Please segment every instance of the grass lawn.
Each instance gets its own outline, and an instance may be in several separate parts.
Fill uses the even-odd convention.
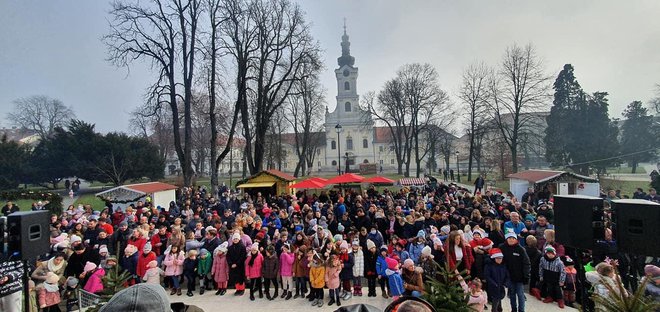
[[[632,174],[632,167],[612,167],[606,169],[608,173],[613,174],[611,173]],[[642,166],[638,166],[635,174],[642,174],[646,175],[647,174],[644,167]]]
[[[11,201],[20,208],[20,211],[30,211],[33,202],[37,202],[35,200],[25,199],[19,199],[21,200],[17,200]],[[0,207],[5,205],[7,201],[8,200],[3,199],[0,199]]]
[[[646,191],[649,187],[649,182],[631,181],[625,181],[613,179],[600,178],[600,182],[601,188],[606,191],[611,189],[616,190],[621,190],[621,194],[630,196],[632,198],[633,193],[635,192],[636,188],[640,187]]]
[[[105,203],[101,199],[97,197],[92,194],[85,194],[81,196],[74,202],[74,206],[76,206],[80,204],[84,205],[86,204],[90,204],[94,210],[101,210],[105,207]],[[63,209],[67,209],[67,207],[63,207]]]

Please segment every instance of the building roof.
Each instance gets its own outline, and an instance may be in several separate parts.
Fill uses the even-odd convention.
[[[518,179],[523,180],[534,183],[540,183],[548,181],[559,177],[565,175],[571,176],[577,179],[588,182],[596,182],[597,180],[590,177],[584,176],[569,172],[565,171],[543,170],[528,170],[508,175],[507,177],[511,179]]]
[[[178,188],[177,186],[165,183],[159,182],[148,182],[150,183],[145,183],[125,185],[122,187],[144,193],[152,193],[176,189]]]
[[[283,180],[290,181],[295,181],[297,178],[289,174],[283,172],[276,169],[267,169],[269,170],[262,171],[262,173],[266,173],[273,176],[277,177]]]

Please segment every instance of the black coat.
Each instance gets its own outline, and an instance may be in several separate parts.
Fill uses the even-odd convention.
[[[233,283],[237,283],[242,284],[245,280],[245,261],[247,257],[247,252],[245,246],[241,242],[228,246],[227,257],[227,262],[229,269],[229,278]],[[231,268],[233,264],[237,264],[235,268]]]
[[[524,248],[518,244],[511,246],[506,243],[502,243],[499,247],[504,255],[503,259],[508,271],[511,282],[527,284],[530,278],[530,260]]]

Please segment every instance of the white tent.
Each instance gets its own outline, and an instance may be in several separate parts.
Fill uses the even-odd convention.
[[[123,209],[129,205],[140,200],[147,200],[148,197],[155,206],[160,206],[169,209],[169,203],[176,200],[175,190],[179,187],[170,184],[159,182],[147,182],[149,183],[132,184],[119,186],[96,194],[95,195],[102,198],[107,199],[116,204]]]

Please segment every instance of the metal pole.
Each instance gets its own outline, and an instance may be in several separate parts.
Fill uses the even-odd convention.
[[[340,131],[338,131],[337,134],[338,139],[337,139],[338,157],[338,174],[341,174],[341,159],[340,142]]]
[[[457,182],[459,183],[461,182],[460,177],[460,169],[459,162],[458,153],[456,153],[457,165]]]

